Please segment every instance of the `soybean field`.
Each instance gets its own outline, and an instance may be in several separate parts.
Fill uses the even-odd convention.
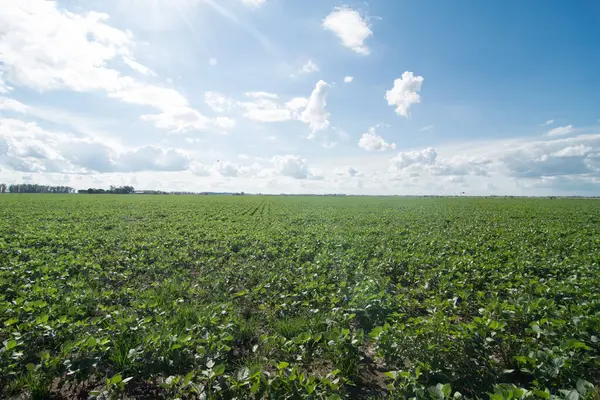
[[[245,196],[38,195],[0,195],[0,399],[398,399],[600,399],[600,199],[568,199]]]

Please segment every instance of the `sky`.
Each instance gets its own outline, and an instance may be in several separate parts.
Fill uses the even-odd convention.
[[[369,195],[600,195],[600,3],[594,0],[567,1],[379,0],[356,2],[313,0],[0,0],[0,182],[35,183],[87,188],[129,184],[138,189],[178,191],[243,191],[251,193],[339,193]]]

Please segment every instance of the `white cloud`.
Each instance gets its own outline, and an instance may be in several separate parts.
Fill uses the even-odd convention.
[[[429,131],[435,128],[435,125],[431,124],[433,125],[428,125],[421,128],[420,131],[423,132]]]
[[[214,126],[217,126],[216,127],[227,131],[235,127],[237,122],[233,119],[228,117],[216,117],[214,120]]]
[[[593,149],[592,147],[580,144],[581,145],[568,146],[561,149],[551,154],[552,156],[559,157],[578,157],[585,156],[588,154],[592,153]]]
[[[334,172],[337,176],[350,177],[356,177],[361,175],[359,170],[353,167],[349,166],[347,167],[337,167]]]
[[[222,176],[227,177],[237,177],[239,173],[239,169],[238,166],[226,161],[222,162],[218,162],[216,165],[216,169]]]
[[[246,97],[258,99],[259,98],[278,99],[279,99],[279,95],[278,95],[274,93],[264,92],[258,91],[260,92],[246,92],[245,95]]]
[[[307,104],[306,109],[299,115],[299,120],[309,125],[312,133],[309,137],[314,137],[316,132],[327,129],[329,125],[329,118],[330,114],[326,111],[326,99],[328,90],[330,86],[326,81],[321,80],[316,83],[315,89],[312,92]]]
[[[577,136],[541,141],[526,142],[512,148],[499,157],[510,176],[527,179],[538,179],[544,177],[569,176],[593,177],[600,178],[600,135],[581,135]]]
[[[130,68],[144,75],[155,76],[157,75],[152,71],[152,70],[136,61],[131,57],[124,57],[123,60]]]
[[[11,89],[5,82],[3,76],[4,75],[3,71],[0,71],[0,94],[4,94],[9,92]]]
[[[360,54],[367,55],[371,52],[364,43],[366,39],[373,34],[368,24],[358,11],[345,7],[337,8],[324,19],[322,25],[325,29],[334,32],[341,40],[343,45]]]
[[[309,99],[302,97],[297,97],[285,103],[286,108],[293,112],[297,117],[298,112],[306,108],[308,104],[309,100]]]
[[[229,98],[220,93],[216,92],[205,92],[204,98],[205,102],[213,111],[218,113],[222,113],[231,109],[234,102]]]
[[[272,162],[274,166],[277,173],[282,176],[291,177],[295,179],[308,179],[312,176],[309,170],[308,165],[306,160],[298,156],[292,155],[285,155],[281,156],[276,156],[272,158]]]
[[[307,63],[302,66],[298,72],[298,74],[308,74],[319,71],[319,67],[311,60],[310,59]],[[291,75],[294,76],[296,75]]]
[[[396,147],[396,143],[387,143],[381,136],[377,135],[375,127],[371,127],[367,132],[363,133],[361,137],[358,142],[358,146],[363,149],[367,151],[383,151],[397,148]]]
[[[146,146],[126,151],[121,153],[116,157],[115,162],[114,169],[123,172],[150,171],[183,171],[188,169],[191,160],[190,156],[177,149],[170,149],[164,150],[155,146]]]
[[[131,104],[146,105],[162,110],[174,107],[187,107],[189,104],[187,99],[180,93],[176,90],[171,88],[149,85],[128,78],[123,80],[125,84],[118,90],[109,93],[109,96]]]
[[[388,105],[392,105],[396,106],[396,113],[401,116],[407,117],[409,114],[409,109],[411,105],[420,103],[420,96],[418,92],[420,91],[422,83],[424,79],[422,76],[414,76],[413,72],[406,71],[402,75],[402,77],[394,80],[394,87],[390,90],[386,91],[386,95],[385,97],[388,102]]]
[[[120,61],[143,75],[152,75],[153,71],[134,60],[132,53],[135,45],[131,32],[117,29],[107,24],[109,15],[92,11],[83,14],[79,14],[59,9],[56,2],[41,0],[24,0],[17,2],[6,2],[0,9],[0,42],[1,56],[0,71],[9,82],[40,91],[55,90],[69,90],[79,92],[91,92],[102,91],[112,97],[128,103],[154,107],[160,112],[155,115],[144,115],[142,119],[154,122],[157,127],[172,130],[204,129],[211,126],[205,117],[191,107],[187,99],[175,89],[152,85],[124,75],[117,70],[109,67],[110,62]]]
[[[0,110],[14,111],[15,112],[21,113],[25,113],[28,111],[29,107],[22,103],[13,99],[8,98],[4,97],[0,97]]]
[[[272,100],[272,97],[264,97],[259,97],[254,101],[240,102],[236,103],[244,110],[244,116],[249,119],[260,122],[278,122],[290,120],[293,118],[292,111],[280,105],[276,102]]]
[[[279,122],[294,120],[298,120],[309,125],[312,131],[308,138],[313,138],[316,132],[327,129],[329,125],[329,114],[326,109],[326,103],[327,89],[331,86],[321,79],[316,85],[309,98],[299,97],[283,102],[278,94],[260,91],[254,92],[248,92],[244,94],[247,100],[237,101],[215,92],[205,92],[205,103],[217,113],[236,108],[241,109],[244,117],[254,121],[266,123]],[[219,125],[218,118],[216,122],[208,120],[202,121],[209,126]]]
[[[0,119],[0,137],[5,137],[5,150],[0,152],[0,164],[15,170],[28,172],[71,173],[85,174],[91,172],[105,173],[110,172],[171,171],[187,171],[192,158],[182,150],[165,148],[149,145],[133,148],[118,148],[93,138],[81,137],[70,134],[45,130],[35,123],[11,119]]]
[[[400,170],[408,167],[414,164],[432,165],[436,162],[437,154],[434,148],[430,147],[419,151],[415,151],[401,152],[395,157],[391,159],[391,164],[394,169]]]
[[[199,130],[208,129],[210,125],[210,120],[194,109],[187,107],[173,107],[162,113],[143,115],[140,118],[145,121],[149,121],[154,123],[156,127],[167,130],[171,132],[178,133],[186,132],[190,130]]]
[[[208,60],[209,65],[214,66],[216,66],[218,62],[218,60],[216,58],[212,57]]]
[[[121,86],[121,76],[119,72],[107,67],[107,62],[120,57],[129,57],[133,46],[132,33],[111,27],[105,23],[108,18],[106,14],[91,12],[82,15],[59,10],[55,2],[40,0],[24,0],[17,2],[4,2],[0,14],[0,46],[2,50],[2,69],[10,82],[38,90],[67,89],[76,91],[115,90]]]
[[[555,121],[554,119],[549,119],[551,120],[547,120],[544,124],[541,125],[544,126],[552,125]]]
[[[354,79],[354,77],[352,76],[345,76],[343,81],[345,82],[343,83],[351,83]]]
[[[258,8],[266,4],[266,0],[239,0],[246,6],[251,7]]]
[[[566,135],[574,132],[575,130],[573,126],[574,125],[568,125],[566,126],[559,127],[551,129],[547,132],[548,136],[555,136]]]
[[[202,177],[206,177],[211,175],[211,169],[207,166],[203,164],[196,162],[192,162],[189,168],[190,170],[194,175]]]
[[[277,94],[265,92],[246,92],[245,96],[254,100],[251,101],[238,101],[236,104],[244,110],[243,116],[254,121],[269,123],[267,122],[278,122],[287,121],[293,119],[293,114],[291,110],[278,103],[279,97]]]

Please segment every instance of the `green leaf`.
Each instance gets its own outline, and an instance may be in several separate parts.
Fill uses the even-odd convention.
[[[255,394],[260,388],[260,380],[257,379],[252,385],[250,389],[252,394]]]
[[[538,397],[549,400],[551,397],[550,393],[548,391],[534,390],[533,389],[533,394]]]
[[[587,381],[582,379],[578,379],[576,383],[576,387],[578,392],[583,396],[585,396],[589,390],[594,388],[593,384]]]
[[[224,364],[220,364],[216,366],[215,366],[213,370],[215,377],[222,375],[223,375],[226,369],[225,365]]]
[[[248,379],[250,371],[248,367],[244,367],[240,369],[239,369],[236,374],[236,380],[240,381],[244,381]]]
[[[451,386],[448,382],[448,384],[444,384],[442,388],[442,391],[444,395],[444,397],[446,397],[450,396],[452,389],[451,390]]]
[[[569,339],[568,341],[567,339],[566,345],[568,348],[577,349],[583,349],[590,350],[590,348],[583,342],[579,340],[573,339]]]
[[[282,370],[288,367],[289,365],[289,363],[287,362],[280,362],[277,366],[278,369],[281,370]]]
[[[8,340],[5,345],[6,346],[6,350],[10,350],[16,347],[17,347],[18,344],[16,340],[12,339],[10,340]]]
[[[576,390],[572,390],[567,394],[566,399],[567,400],[579,400],[580,396],[578,392]]]
[[[17,318],[12,318],[5,321],[4,325],[8,327],[9,326],[19,322],[19,319]]]
[[[183,382],[183,386],[186,386],[191,382],[195,375],[195,372],[193,371],[189,371],[185,376]]]
[[[36,324],[43,324],[47,323],[47,322],[49,318],[48,314],[44,314],[42,315],[37,317],[36,320]]]
[[[445,386],[440,383],[437,384],[437,385],[429,387],[428,390],[429,395],[430,399],[435,400],[444,400],[445,396],[444,391],[444,387]]]
[[[396,380],[398,378],[399,372],[397,371],[386,371],[388,372],[384,372],[384,375],[394,380]]]
[[[119,374],[118,374],[110,378],[109,382],[112,384],[114,384],[118,383],[122,381],[122,376]]]
[[[371,338],[376,339],[377,339],[384,330],[384,328],[380,326],[375,328],[367,335]]]
[[[34,371],[35,369],[35,365],[31,363],[28,363],[26,366],[27,370],[30,372]]]

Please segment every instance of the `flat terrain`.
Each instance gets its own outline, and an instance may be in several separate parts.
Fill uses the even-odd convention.
[[[591,398],[600,376],[600,201],[576,199],[520,199],[207,196],[66,195],[0,195],[0,391],[0,398],[87,398],[91,393],[110,398],[270,398],[274,399],[405,398],[482,398],[505,399],[530,397],[575,399]]]

